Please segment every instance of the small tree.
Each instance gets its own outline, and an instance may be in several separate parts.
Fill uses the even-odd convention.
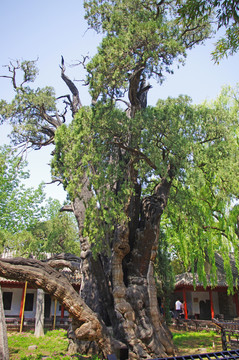
[[[1,239],[3,240],[4,236],[3,233],[7,231],[11,233],[17,232],[27,228],[38,222],[42,217],[44,212],[42,204],[45,198],[42,184],[35,190],[32,188],[26,188],[21,181],[29,177],[29,173],[25,171],[25,167],[26,163],[18,156],[15,151],[6,146],[0,148],[0,223]]]

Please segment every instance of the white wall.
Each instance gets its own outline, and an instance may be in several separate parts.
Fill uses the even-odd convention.
[[[192,313],[195,314],[199,314],[200,312],[199,304],[201,300],[204,301],[208,300],[210,299],[209,294],[210,293],[206,291],[204,292],[196,291],[192,293]],[[195,302],[195,300],[196,299],[199,301]]]
[[[4,310],[6,316],[19,316],[20,312],[21,302],[23,289],[19,288],[10,288],[2,287],[2,292],[11,292],[13,293],[12,298],[11,310]],[[35,317],[36,303],[36,289],[27,289],[27,293],[32,293],[34,294],[33,307],[33,311],[25,311],[24,313],[24,317],[27,318],[33,318]]]
[[[213,306],[214,310],[214,314],[216,315],[220,314],[219,305],[219,303],[218,292],[216,292],[212,291]]]
[[[4,310],[5,315],[12,317],[10,316],[18,317],[20,314],[21,300],[22,298],[23,288],[14,288],[2,287],[2,292],[11,292],[13,293],[12,298],[11,310]],[[37,289],[27,289],[27,293],[32,293],[34,294],[33,305],[33,311],[24,311],[24,318],[34,318],[36,313],[36,311]],[[53,299],[51,302],[51,312],[50,316],[54,316],[55,302]],[[61,316],[61,310],[59,309],[60,305],[58,301],[57,303],[56,310],[56,316]],[[68,316],[68,313],[65,309],[64,313],[64,317]]]

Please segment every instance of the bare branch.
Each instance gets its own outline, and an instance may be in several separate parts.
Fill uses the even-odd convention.
[[[77,270],[81,270],[81,262],[82,262],[81,258],[75,255],[68,253],[63,253],[55,255],[49,259],[44,260],[43,262],[47,263],[50,266],[56,269],[59,269],[67,267],[68,268],[73,271]]]
[[[73,100],[72,100],[68,98],[70,100],[70,104],[73,117],[77,111],[81,108],[82,105],[80,101],[79,94],[78,90],[74,84],[65,74],[65,70],[64,59],[62,55],[61,67],[60,65],[61,71],[61,76],[63,80],[66,84],[71,92],[73,97]]]
[[[57,129],[62,123],[62,121],[59,122],[59,119],[54,119],[54,117],[47,114],[44,108],[45,107],[41,107],[40,112],[40,116],[50,124],[56,128]]]
[[[80,65],[83,66],[84,69],[86,69],[86,65],[85,65],[87,60],[91,59],[90,58],[88,55],[84,56],[82,55],[83,60],[82,61],[78,60],[77,59],[77,63],[70,65],[71,67],[75,67]]]
[[[114,101],[120,101],[124,103],[128,108],[130,107],[130,103],[122,99],[117,99]]]
[[[49,185],[55,183],[59,182],[57,183],[60,183],[57,185],[63,184],[63,180],[59,178],[57,179],[55,179],[50,182],[46,183],[45,184]]]
[[[12,61],[11,63],[10,61],[10,65],[5,65],[2,67],[7,67],[9,72],[12,73],[12,76],[10,76],[4,75],[0,77],[7,78],[8,78],[12,80],[13,88],[16,89],[17,89],[16,78],[16,70],[20,69],[20,65],[18,61],[16,61],[17,65],[18,66],[13,65]]]

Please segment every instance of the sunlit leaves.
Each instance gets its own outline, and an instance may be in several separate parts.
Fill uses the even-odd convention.
[[[28,175],[24,168],[25,164],[17,156],[15,152],[6,147],[3,148],[1,148],[0,157],[0,228],[8,231],[12,233],[25,229],[40,220],[40,219],[43,214],[43,210],[42,203],[44,199],[43,186],[41,185],[35,190],[31,188],[26,188],[20,181],[29,176]]]
[[[212,284],[216,285],[216,271],[214,253],[218,252],[223,256],[228,283],[231,291],[233,286],[232,277],[228,254],[233,252],[238,265],[238,234],[236,228],[238,212],[238,207],[234,205],[238,197],[239,155],[237,130],[238,126],[238,105],[236,91],[224,89],[219,97],[212,103],[195,106],[195,110],[193,123],[191,145],[191,151],[187,157],[180,175],[173,185],[167,209],[164,216],[166,216],[164,224],[165,230],[172,247],[179,256],[184,264],[186,270],[190,267],[199,274],[199,279],[205,283],[206,277],[203,259],[207,259],[211,265],[210,275]]]
[[[238,24],[233,24],[231,27],[226,30],[226,36],[219,39],[216,44],[215,50],[212,53],[213,59],[217,64],[223,58],[233,55],[238,51],[239,45],[239,28]]]
[[[114,1],[103,1],[97,2],[93,0],[85,1],[86,15],[90,27],[103,32],[104,37],[97,53],[90,62],[87,67],[88,73],[88,79],[93,98],[96,99],[100,94],[104,96],[108,95],[110,98],[122,96],[127,89],[128,83],[133,73],[142,68],[149,79],[152,76],[162,81],[166,72],[172,72],[172,65],[175,61],[182,62],[186,54],[186,49],[191,47],[197,43],[201,42],[209,35],[208,22],[202,22],[200,19],[195,23],[185,28],[183,24],[175,20],[175,3],[163,2],[160,4],[156,1],[146,1],[138,0],[126,1],[122,0]]]

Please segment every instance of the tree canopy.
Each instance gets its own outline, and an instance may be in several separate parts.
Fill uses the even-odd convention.
[[[29,176],[29,172],[25,170],[26,164],[22,157],[17,154],[17,150],[14,150],[6,146],[0,147],[0,210],[0,227],[1,251],[4,249],[12,252],[16,255],[27,256],[36,256],[40,258],[44,257],[46,253],[51,254],[63,252],[68,252],[79,253],[79,245],[76,240],[78,236],[76,223],[74,219],[70,214],[60,213],[61,205],[59,201],[51,199],[47,199],[44,190],[44,185],[42,184],[36,189],[26,187],[23,182]]]
[[[147,196],[152,195],[157,185],[163,178],[167,178],[169,166],[173,169],[174,182],[170,192],[168,205],[165,215],[168,219],[165,225],[165,232],[172,246],[182,258],[186,267],[193,264],[198,260],[197,270],[201,275],[200,279],[205,279],[204,261],[206,254],[213,263],[214,250],[226,255],[238,246],[238,238],[235,231],[237,207],[231,209],[237,198],[238,190],[238,139],[237,135],[238,121],[238,91],[225,89],[214,102],[194,106],[188,96],[181,96],[176,99],[159,100],[156,107],[148,107],[131,119],[125,113],[109,104],[99,104],[92,108],[82,108],[75,117],[71,125],[59,127],[55,139],[56,148],[53,167],[65,180],[66,189],[72,198],[82,191],[79,181],[84,175],[87,165],[87,176],[95,194],[89,201],[86,211],[85,233],[95,244],[107,246],[105,239],[109,239],[108,248],[112,239],[106,235],[112,231],[116,221],[125,221],[124,208],[133,185],[125,179],[125,162],[118,159],[118,149],[126,150],[131,156],[137,170],[137,181],[141,184],[143,194]],[[132,147],[127,144],[130,130],[133,134],[140,134]],[[116,191],[117,185],[120,181],[124,184]],[[216,269],[214,265],[212,272],[214,277]],[[231,93],[236,97],[231,101]]]
[[[84,4],[86,11],[86,18],[90,27],[99,32],[103,32],[104,37],[96,55],[92,59],[87,66],[88,80],[94,102],[99,95],[113,97],[118,97],[124,93],[130,83],[129,94],[129,98],[133,105],[137,102],[136,95],[139,77],[142,73],[149,78],[154,77],[161,82],[164,78],[166,72],[172,72],[172,66],[175,62],[182,63],[186,55],[186,50],[191,48],[196,44],[201,43],[210,35],[210,25],[208,21],[199,17],[196,21],[193,18],[190,23],[185,26],[177,17],[178,5],[173,1],[125,1],[106,1],[98,2],[87,0]]]

